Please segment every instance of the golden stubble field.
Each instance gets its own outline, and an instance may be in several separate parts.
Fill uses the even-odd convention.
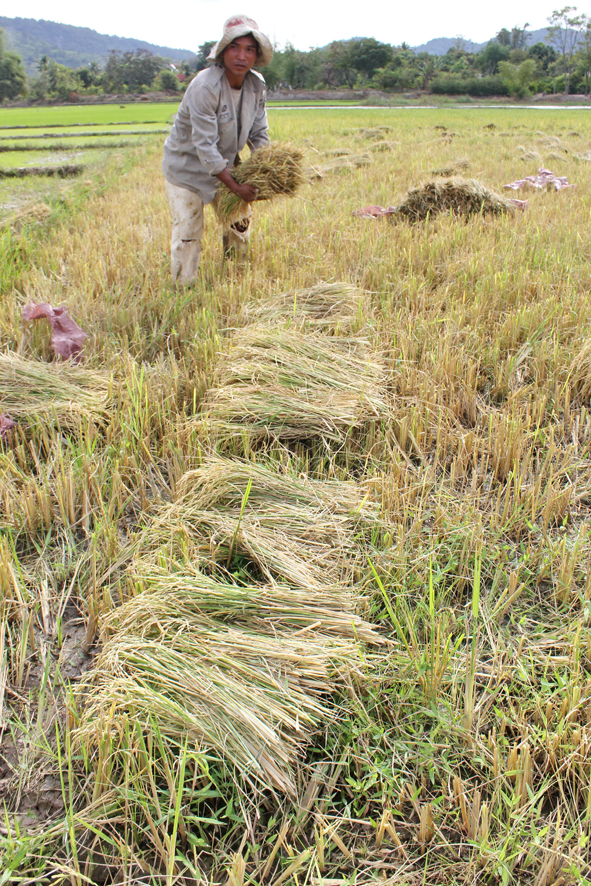
[[[257,206],[250,265],[244,270],[221,262],[221,233],[209,216],[199,286],[176,293],[168,279],[169,216],[157,143],[114,153],[85,178],[54,187],[43,219],[24,213],[3,234],[0,407],[19,422],[1,450],[1,794],[7,810],[1,826],[2,883],[153,883],[306,884],[531,883],[540,886],[588,882],[591,805],[590,555],[591,431],[590,245],[591,124],[584,110],[284,110],[270,109],[272,136],[304,147],[308,166],[325,170],[293,199]],[[351,210],[371,204],[394,205],[436,169],[456,166],[494,190],[543,166],[573,182],[572,190],[528,194],[529,209],[502,218],[441,216],[417,225],[355,218]],[[79,367],[55,367],[44,324],[23,326],[21,308],[31,300],[65,306],[89,335]]]

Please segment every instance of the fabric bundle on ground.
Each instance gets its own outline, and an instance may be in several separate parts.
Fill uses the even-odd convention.
[[[51,344],[55,355],[65,360],[70,359],[79,360],[84,343],[88,336],[70,316],[65,306],[53,307],[47,303],[38,303],[32,302],[23,308],[22,315],[25,322],[31,322],[42,319],[46,319],[51,327],[52,333]]]
[[[556,191],[566,189],[573,187],[568,181],[565,176],[557,176],[548,169],[539,168],[536,176],[531,175],[519,180],[514,181],[503,186],[506,188],[515,190],[524,189]]]

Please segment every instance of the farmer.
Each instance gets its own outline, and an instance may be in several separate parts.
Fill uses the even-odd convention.
[[[216,208],[216,194],[220,181],[247,203],[256,199],[258,189],[247,184],[239,184],[230,172],[240,161],[239,153],[247,143],[252,151],[269,143],[265,101],[265,85],[263,77],[252,69],[255,65],[266,66],[272,60],[273,49],[269,39],[259,29],[255,21],[243,15],[234,15],[225,22],[222,38],[214,45],[209,56],[216,63],[199,73],[189,85],[181,103],[171,132],[164,145],[163,171],[173,219],[171,250],[172,277],[180,286],[196,281],[200,258],[204,205],[212,202]],[[244,262],[248,245],[250,218],[248,217],[223,231],[224,256],[233,255]]]

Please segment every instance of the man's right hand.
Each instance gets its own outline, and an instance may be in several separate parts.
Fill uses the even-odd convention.
[[[229,188],[234,193],[246,202],[252,202],[257,199],[259,189],[248,184],[240,184],[234,179],[227,168],[217,175],[217,178]]]
[[[234,191],[244,202],[251,202],[256,200],[259,192],[259,189],[248,184],[239,184],[236,181]]]

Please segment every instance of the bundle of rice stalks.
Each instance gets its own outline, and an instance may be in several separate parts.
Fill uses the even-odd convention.
[[[263,785],[294,794],[294,784],[289,769],[297,756],[297,741],[303,742],[312,726],[328,713],[319,698],[323,689],[331,685],[326,656],[309,647],[307,660],[299,648],[292,660],[294,675],[286,679],[285,667],[272,667],[263,655],[255,664],[243,663],[241,669],[235,656],[224,656],[221,648],[208,648],[197,635],[167,636],[161,640],[139,641],[137,637],[118,636],[107,644],[97,661],[92,683],[86,685],[87,705],[78,736],[86,744],[99,745],[105,730],[130,719],[149,731],[155,721],[161,734],[181,744],[186,735],[191,742],[217,751],[221,759],[238,768],[246,781],[256,777]]]
[[[385,367],[370,357],[366,342],[347,338],[325,337],[260,326],[245,329],[234,337],[231,350],[218,371],[213,385],[203,402],[198,424],[227,442],[247,435],[250,440],[307,440],[315,438],[343,443],[353,434],[367,430],[369,424],[386,416],[388,412],[384,389]]]
[[[237,584],[230,580],[205,574],[192,562],[161,561],[161,557],[145,557],[135,562],[129,576],[133,597],[124,605],[116,608],[105,618],[102,629],[105,640],[121,630],[148,638],[157,637],[160,623],[158,612],[167,605],[169,614],[178,610],[184,629],[201,634],[210,620],[271,637],[303,636],[310,632],[325,639],[356,638],[369,642],[376,642],[378,638],[373,629],[355,613],[361,599],[353,595],[351,588],[340,585],[293,587],[285,583]],[[161,523],[156,532],[161,535]]]
[[[328,162],[317,167],[322,176],[329,173],[337,173],[354,170],[362,167],[367,166],[371,163],[371,158],[366,154],[351,154],[344,156],[338,157]]]
[[[319,167],[309,166],[304,169],[303,175],[305,180],[309,183],[320,181],[324,177]]]
[[[408,192],[404,200],[398,207],[392,218],[402,217],[411,222],[418,222],[441,213],[450,213],[467,218],[471,215],[487,214],[498,215],[515,211],[515,206],[511,201],[488,189],[478,181],[459,178],[450,178],[436,181],[430,181]]]
[[[77,165],[68,164],[57,166],[48,166],[0,168],[0,179],[11,178],[21,178],[33,176],[42,176],[63,178],[76,176],[81,174],[84,169],[84,165]]]
[[[25,359],[10,353],[0,356],[0,412],[4,412],[19,420],[26,419],[28,423],[38,420],[44,421],[57,418],[63,426],[75,425],[82,416],[98,423],[106,417],[108,404],[113,394],[113,377],[67,363],[51,364]]]
[[[331,158],[336,158],[349,155],[353,155],[355,153],[352,149],[348,148],[335,148],[337,149],[326,150],[322,152],[322,157]]]
[[[369,315],[370,309],[368,293],[348,283],[322,283],[309,289],[283,293],[256,305],[251,305],[245,310],[248,323],[277,324],[289,323],[299,326],[311,327],[324,331],[347,331],[361,319]]]
[[[538,143],[543,146],[549,148],[560,149],[566,152],[568,149],[562,145],[560,138],[554,136],[550,136],[540,132],[536,132],[536,134],[542,137],[538,139]]]
[[[519,146],[518,149],[520,153],[520,159],[526,162],[534,162],[538,164],[542,164],[542,156],[537,151],[533,151],[525,148],[523,146]]]
[[[248,159],[232,170],[233,177],[241,184],[248,184],[259,189],[257,200],[269,200],[279,195],[293,196],[304,180],[302,164],[302,151],[292,146],[273,145],[255,151]],[[234,222],[243,219],[247,214],[249,206],[223,184],[218,190],[217,212],[224,226],[228,226]]]
[[[367,504],[357,484],[337,481],[312,481],[282,474],[268,466],[220,458],[211,458],[203,467],[184,475],[179,482],[175,502],[163,508],[146,533],[141,548],[152,563],[161,558],[196,562],[229,570],[254,569],[266,582],[287,581],[294,586],[308,589],[339,585],[352,578],[360,556],[359,535],[379,521],[374,506]]]
[[[570,365],[566,383],[570,390],[571,398],[588,407],[591,403],[591,340],[586,338],[583,342],[578,352],[574,357]]]
[[[11,219],[11,223],[18,228],[26,224],[31,224],[37,222],[44,222],[51,214],[52,210],[47,204],[40,202],[27,205],[18,210]]]
[[[341,675],[358,669],[359,657],[354,640],[326,636],[308,621],[309,612],[299,617],[305,606],[293,596],[285,616],[290,629],[274,634],[273,625],[281,621],[283,597],[274,598],[274,589],[251,589],[253,608],[258,598],[276,618],[262,630],[261,612],[240,610],[240,598],[245,603],[250,590],[215,582],[197,574],[171,578],[164,572],[152,575],[150,589],[132,599],[112,615],[110,627],[116,632],[108,639],[83,690],[86,697],[85,711],[77,736],[98,746],[110,725],[125,722],[128,716],[148,730],[156,722],[162,734],[181,744],[185,737],[219,754],[220,758],[239,769],[242,777],[293,794],[295,790],[291,768],[312,727],[332,713],[327,693],[341,681]],[[241,618],[245,626],[225,622],[228,616]],[[369,638],[377,642],[379,638],[365,625]],[[364,623],[358,618],[354,622],[363,634]],[[348,613],[342,612],[340,622],[344,625]]]
[[[568,159],[565,154],[558,153],[555,151],[551,151],[546,158],[547,160],[551,160],[555,162],[558,161],[564,161]]]
[[[454,161],[448,166],[432,170],[433,175],[444,177],[452,177],[458,175],[458,174],[467,172],[469,168],[469,161],[464,158]]]
[[[383,141],[379,141],[369,146],[368,145],[368,150],[374,153],[390,152],[396,148],[399,147],[399,143],[394,141],[384,140]]]
[[[392,127],[386,125],[372,128],[360,128],[356,134],[356,138],[361,138],[369,140],[372,139],[383,139],[385,133],[388,133],[392,131]]]
[[[281,473],[268,466],[217,458],[184,476],[178,484],[176,502],[164,507],[144,534],[141,558],[133,563],[128,577],[132,596],[106,618],[103,628],[103,649],[83,688],[85,708],[77,734],[84,742],[99,745],[106,732],[113,736],[130,718],[148,731],[156,724],[161,733],[180,745],[187,737],[239,769],[243,778],[293,794],[295,789],[291,768],[313,727],[334,712],[327,694],[360,665],[357,642],[381,643],[375,631],[355,613],[356,600],[352,582],[329,583],[334,577],[348,578],[360,547],[356,537],[378,522],[376,509],[367,504],[354,483],[308,481]],[[253,558],[269,579],[265,584],[241,583],[204,574],[194,563],[204,554],[212,573],[211,550],[227,564],[232,554]],[[274,575],[292,583],[277,585]]]

